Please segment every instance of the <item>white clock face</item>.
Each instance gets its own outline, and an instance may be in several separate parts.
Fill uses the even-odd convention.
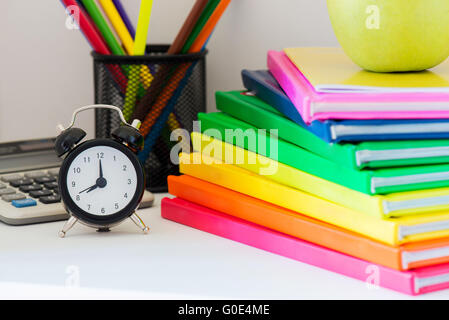
[[[137,174],[134,166],[127,156],[119,150],[108,146],[96,146],[81,152],[72,162],[67,173],[67,190],[74,203],[82,210],[93,215],[102,216],[111,215],[120,211],[126,207],[134,197],[137,187]]]

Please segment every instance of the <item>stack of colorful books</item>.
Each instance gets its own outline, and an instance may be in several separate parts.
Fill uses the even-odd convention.
[[[339,48],[296,48],[268,54],[268,71],[242,71],[242,78],[247,91],[216,92],[217,113],[199,114],[200,129],[191,135],[195,153],[181,155],[181,177],[169,177],[169,192],[177,197],[162,201],[162,216],[167,219],[377,285],[413,295],[449,288],[449,139],[449,87],[449,61],[429,71],[413,73],[379,74],[359,70]]]

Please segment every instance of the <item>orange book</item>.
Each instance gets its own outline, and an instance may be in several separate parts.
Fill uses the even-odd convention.
[[[187,175],[168,177],[169,193],[180,198],[251,222],[301,239],[331,249],[368,261],[398,270],[406,270],[449,262],[449,238],[406,244],[399,246],[392,246],[378,242],[358,234],[269,203],[225,188]]]

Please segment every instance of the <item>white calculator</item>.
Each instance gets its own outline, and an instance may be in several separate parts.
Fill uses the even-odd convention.
[[[61,202],[58,185],[58,176],[61,159],[56,156],[54,149],[55,138],[11,142],[0,144],[0,221],[12,225],[20,225],[55,221],[68,219],[68,215]],[[153,206],[154,197],[152,193],[145,191],[139,209]]]

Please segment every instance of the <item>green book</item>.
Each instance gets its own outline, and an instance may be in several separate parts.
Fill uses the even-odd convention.
[[[449,140],[416,140],[394,141],[380,141],[364,142],[356,144],[349,143],[341,144],[330,144],[287,118],[273,107],[254,96],[245,95],[240,91],[232,91],[230,92],[216,92],[216,99],[217,109],[258,128],[267,129],[278,129],[278,134],[280,138],[323,157],[339,163],[350,168],[374,168],[408,166],[449,163]]]
[[[388,194],[398,192],[445,187],[449,187],[449,165],[430,165],[390,168],[368,169],[360,170],[348,167],[300,147],[281,138],[276,139],[269,135],[269,131],[259,130],[255,126],[232,117],[222,112],[207,114],[199,113],[198,117],[201,122],[200,131],[205,134],[253,152],[261,154],[272,159],[316,176],[367,194]],[[240,131],[247,135],[236,134]]]

